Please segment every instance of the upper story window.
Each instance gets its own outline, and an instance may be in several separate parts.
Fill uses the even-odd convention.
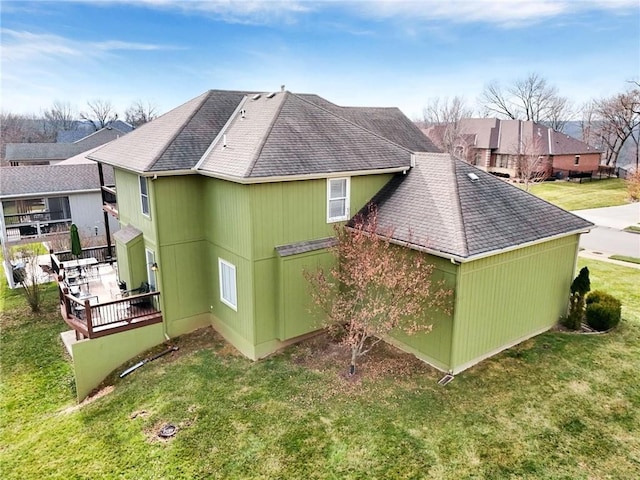
[[[140,176],[139,179],[140,190],[141,204],[142,213],[146,216],[150,216],[150,211],[148,191],[148,181],[146,177]]]
[[[580,155],[575,155],[574,165],[579,165],[580,157]]]
[[[327,179],[327,223],[347,220],[349,216],[350,190],[350,178],[335,178]]]

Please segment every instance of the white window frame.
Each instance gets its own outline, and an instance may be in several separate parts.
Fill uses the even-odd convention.
[[[327,178],[327,201],[326,205],[327,213],[327,223],[332,223],[340,221],[344,221],[349,219],[350,201],[350,177],[341,177],[337,178]],[[331,187],[332,183],[338,181],[346,181],[345,197],[341,197],[331,198]],[[340,216],[335,217],[331,217],[331,212],[330,205],[332,200],[345,200],[345,205],[344,214]]]
[[[147,177],[139,176],[139,188],[142,214],[147,217],[150,217],[150,212],[149,189],[149,185]],[[147,192],[143,193],[143,181],[144,183],[144,188]],[[146,212],[145,209],[145,198],[146,200]]]
[[[218,258],[219,284],[221,302],[236,311],[237,311],[237,287],[236,266],[220,258]],[[232,289],[233,293],[232,298],[225,298],[224,290],[224,282],[223,273],[225,268],[229,270],[231,283],[229,285]],[[235,303],[233,303],[233,299],[235,299]]]
[[[580,155],[575,155],[574,162],[574,166],[578,166],[580,162]]]
[[[147,271],[147,281],[152,287],[154,292],[158,290],[157,281],[156,273],[152,267],[156,263],[155,256],[155,252],[150,249],[145,247],[145,255],[147,266],[146,265]]]

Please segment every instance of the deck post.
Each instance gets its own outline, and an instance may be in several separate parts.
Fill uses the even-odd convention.
[[[85,314],[88,337],[92,338],[93,331],[92,318],[92,314],[90,301],[88,299],[84,301]]]

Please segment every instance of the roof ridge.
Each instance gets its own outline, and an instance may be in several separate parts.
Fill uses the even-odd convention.
[[[208,90],[206,93],[202,94],[203,98],[186,120],[185,120],[180,128],[175,131],[173,135],[169,138],[163,147],[149,164],[146,170],[151,171],[155,165],[186,127],[193,119],[197,113],[201,110],[203,106],[211,97],[213,90]],[[185,105],[190,102],[188,101],[181,105],[181,106]],[[176,109],[172,109],[169,113]],[[153,122],[149,122],[149,124]]]
[[[410,153],[414,153],[413,151],[399,144],[398,144],[383,136],[366,128],[359,124],[319,105],[309,101],[303,98],[296,94],[288,92],[293,96],[310,105],[316,108],[318,108],[328,113],[333,116],[342,120],[356,127],[361,130],[373,135],[392,145],[396,146]],[[361,107],[344,107],[336,105],[339,108],[361,108]],[[397,108],[395,107],[388,107],[391,108]],[[317,95],[321,98],[325,99],[324,98]],[[363,109],[368,107],[362,107]]]
[[[457,216],[460,220],[464,242],[463,248],[465,256],[469,256],[469,242],[465,220],[464,209],[462,208],[461,199],[458,183],[457,167],[457,162],[462,162],[462,161],[449,154],[449,157],[451,161],[451,165],[453,177],[455,181],[453,183],[454,196],[458,210],[458,214]]]
[[[266,130],[261,140],[260,144],[255,153],[245,173],[245,177],[250,177],[256,164],[259,157],[260,157],[277,119],[279,118],[281,112],[286,101],[289,96],[294,94],[288,91],[282,92],[284,97],[281,101],[276,112],[274,114],[269,125]]]

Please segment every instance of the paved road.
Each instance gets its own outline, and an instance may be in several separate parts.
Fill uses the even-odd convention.
[[[573,213],[594,223],[596,227],[589,233],[581,236],[580,246],[588,250],[602,253],[604,257],[613,254],[625,255],[640,258],[640,234],[636,234],[622,231],[626,227],[633,225],[639,226],[640,220],[640,202],[621,206],[573,211]]]

